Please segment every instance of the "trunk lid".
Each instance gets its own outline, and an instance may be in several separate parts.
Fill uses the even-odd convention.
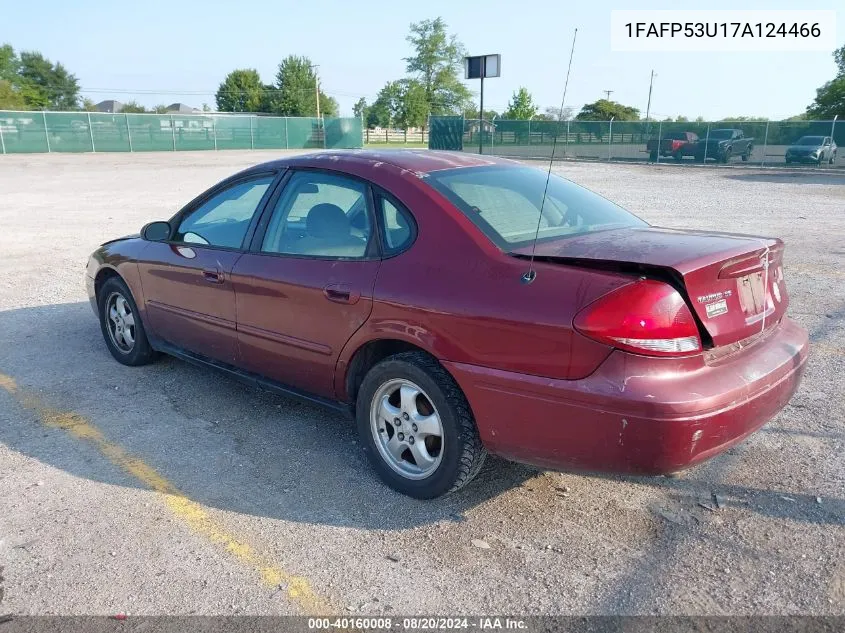
[[[683,295],[716,347],[737,342],[775,325],[786,312],[788,299],[782,272],[783,242],[777,239],[724,233],[678,230],[655,227],[630,227],[541,242],[536,245],[536,258],[568,264],[614,269],[671,279]],[[515,250],[511,253],[520,257],[530,256],[532,249],[529,245]],[[768,257],[768,276],[764,278],[764,260]]]

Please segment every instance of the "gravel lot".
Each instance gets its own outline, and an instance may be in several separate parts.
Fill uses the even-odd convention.
[[[358,450],[352,425],[333,414],[242,386],[220,375],[170,359],[137,370],[119,365],[109,356],[84,293],[82,274],[88,254],[108,238],[135,232],[147,221],[167,218],[194,195],[239,168],[277,156],[279,152],[0,156],[0,552],[0,614],[283,614],[332,610],[346,614],[485,613],[542,614],[748,614],[845,613],[845,314],[845,177],[806,170],[798,173],[735,169],[566,163],[556,171],[621,203],[654,224],[781,236],[787,244],[785,273],[791,296],[790,314],[810,330],[813,345],[805,381],[790,405],[770,424],[734,450],[677,478],[625,478],[549,473],[492,459],[475,482],[452,498],[422,503],[394,494],[378,482]]]

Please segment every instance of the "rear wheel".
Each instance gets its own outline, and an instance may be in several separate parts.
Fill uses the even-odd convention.
[[[649,160],[653,162],[657,161],[658,157],[658,152],[652,151],[649,156]]]
[[[829,164],[834,164],[836,160],[837,154],[836,152],[833,152],[830,157],[829,162]]]
[[[131,366],[145,365],[155,359],[156,354],[148,342],[139,312],[129,289],[122,279],[116,276],[108,279],[99,290],[98,300],[101,330],[108,348],[114,358],[120,363]]]
[[[677,153],[673,154],[673,157],[676,162],[681,162],[683,159],[683,154],[680,152],[675,152]]]
[[[399,492],[419,499],[431,499],[457,490],[470,481],[477,473],[484,461],[486,454],[466,399],[455,381],[437,361],[423,352],[408,352],[393,356],[375,365],[366,375],[359,391],[356,406],[357,425],[362,444],[373,466],[384,482]]]

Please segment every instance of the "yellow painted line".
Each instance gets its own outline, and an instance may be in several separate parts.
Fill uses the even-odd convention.
[[[57,411],[44,405],[39,398],[20,388],[12,377],[0,373],[0,387],[13,396],[22,406],[37,413],[41,422],[49,427],[62,429],[73,437],[90,443],[111,462],[149,488],[163,496],[163,500],[171,512],[195,533],[223,549],[239,562],[253,569],[264,584],[275,589],[285,584],[288,596],[305,614],[328,614],[334,611],[329,604],[314,593],[307,579],[290,573],[263,557],[251,546],[228,531],[211,517],[204,507],[184,495],[160,473],[140,459],[129,454],[119,445],[109,441],[99,429],[84,417],[72,412]]]

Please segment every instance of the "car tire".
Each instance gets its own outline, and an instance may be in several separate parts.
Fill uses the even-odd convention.
[[[676,152],[673,156],[674,160],[677,162],[682,162],[683,158],[683,154],[679,152]]]
[[[650,152],[649,159],[652,163],[653,162],[657,161],[658,157],[658,153],[656,152]]]
[[[727,164],[729,161],[732,155],[732,150],[729,148],[724,151],[725,152],[721,155],[720,159],[723,164]]]
[[[792,163],[792,160],[787,158],[786,160],[785,158],[785,163],[788,165]]]
[[[424,352],[406,352],[389,357],[372,367],[366,375],[358,392],[356,404],[356,420],[361,443],[372,465],[384,482],[396,491],[418,499],[431,499],[456,491],[468,483],[479,472],[487,453],[481,442],[473,416],[465,396],[453,378],[436,359]]]
[[[127,285],[120,277],[114,276],[104,282],[97,295],[101,330],[109,351],[118,362],[130,366],[141,366],[151,362],[156,358],[156,353],[149,344],[137,306]]]
[[[837,157],[837,153],[835,152],[833,152],[829,160],[829,164],[831,164],[831,165],[835,163]]]

